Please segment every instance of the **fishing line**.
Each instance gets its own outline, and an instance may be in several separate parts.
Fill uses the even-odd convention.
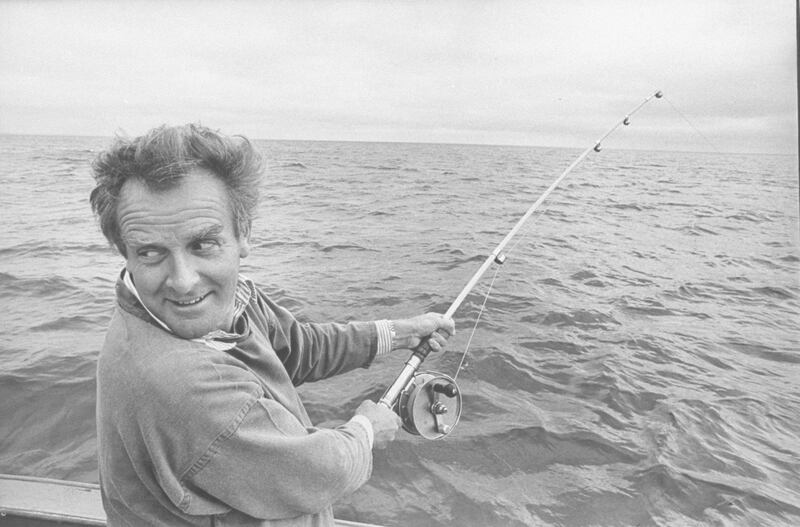
[[[668,98],[664,97],[667,102],[678,115],[701,137],[709,144],[716,153],[721,154],[723,153],[687,118]]]
[[[456,380],[463,366],[465,360],[474,335],[481,318],[484,311],[493,287],[495,281],[499,273],[500,267],[499,265],[495,270],[495,271],[486,293],[467,342],[459,363],[452,380]]]

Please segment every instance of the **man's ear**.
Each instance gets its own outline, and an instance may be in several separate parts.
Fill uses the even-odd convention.
[[[250,252],[250,248],[249,233],[245,234],[247,235],[242,236],[239,242],[239,254],[240,258],[244,258],[248,256]]]

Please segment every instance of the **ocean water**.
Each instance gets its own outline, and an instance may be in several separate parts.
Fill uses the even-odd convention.
[[[520,234],[498,273],[460,372],[457,368],[494,273],[490,271],[456,314],[457,332],[447,353],[430,357],[423,367],[457,376],[464,400],[461,421],[448,438],[431,442],[403,433],[388,449],[376,451],[372,480],[336,507],[337,517],[392,526],[795,525],[800,523],[800,252],[797,157],[607,150],[593,155],[576,169]],[[264,196],[244,272],[300,318],[319,321],[407,317],[429,310],[444,311],[486,256],[555,177],[579,154],[578,150],[487,146],[313,142],[256,142],[269,161]],[[0,472],[97,482],[94,406],[96,357],[113,307],[113,282],[122,262],[101,237],[89,208],[90,161],[110,140],[102,138],[0,136],[0,326]],[[300,388],[314,421],[330,425],[348,418],[363,398],[377,399],[398,373],[408,354],[400,352],[358,372]]]

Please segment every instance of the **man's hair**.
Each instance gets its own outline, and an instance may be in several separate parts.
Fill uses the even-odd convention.
[[[182,126],[161,126],[140,137],[132,138],[118,137],[109,149],[99,154],[92,165],[96,184],[90,196],[90,202],[94,212],[98,217],[101,229],[106,238],[126,257],[126,251],[118,223],[117,210],[122,187],[128,180],[138,180],[154,191],[162,191],[176,187],[189,172],[198,168],[208,170],[219,178],[226,187],[233,216],[234,227],[237,238],[249,236],[258,201],[258,189],[262,171],[262,158],[249,141],[242,136],[228,137],[200,125],[189,124]]]

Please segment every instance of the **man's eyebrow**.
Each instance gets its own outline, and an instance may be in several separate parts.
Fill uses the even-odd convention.
[[[149,240],[143,236],[135,234],[127,234],[122,236],[123,242],[127,245],[134,247],[140,247],[157,246],[158,244]]]
[[[197,234],[192,238],[199,239],[217,236],[222,233],[224,229],[223,225],[219,224],[215,224],[198,231]]]

